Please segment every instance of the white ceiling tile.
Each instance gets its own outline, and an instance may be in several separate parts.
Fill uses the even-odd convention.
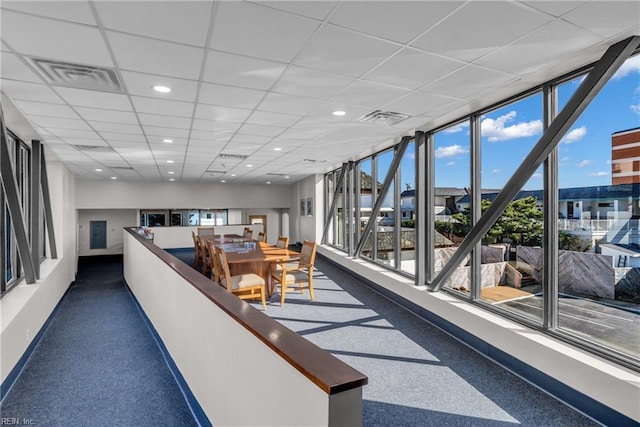
[[[39,116],[29,116],[29,120],[35,123],[44,128],[49,128],[55,126],[61,129],[88,130],[92,129],[83,120],[79,120],[62,118]]]
[[[89,130],[91,131],[82,130],[66,129],[49,127],[45,129],[55,136],[66,140],[69,138],[97,139],[101,139],[99,135],[95,131]]]
[[[188,138],[188,129],[179,129],[162,127],[152,126],[143,126],[145,133],[148,137],[154,136],[163,137]],[[170,144],[164,144],[167,145],[172,145]]]
[[[122,141],[136,143],[142,142],[146,143],[146,140],[143,135],[127,133],[111,132],[103,131],[99,133],[103,139],[110,142],[113,141]]]
[[[209,82],[256,89],[261,89],[265,90],[270,88],[286,68],[286,64],[276,62],[236,55],[218,51],[210,50],[207,55],[206,64],[202,79]]]
[[[191,118],[170,116],[163,115],[147,114],[140,113],[138,116],[142,125],[149,126],[161,126],[173,128],[189,129],[191,125]]]
[[[457,12],[434,27],[411,45],[464,61],[470,62],[529,32],[554,18],[524,7],[514,2],[483,2],[469,2]],[[469,28],[473,28],[473,31],[460,31]]]
[[[101,139],[83,138],[68,137],[64,139],[69,145],[66,147],[76,149],[71,146],[76,145],[103,146],[104,147],[108,145],[106,142]]]
[[[57,21],[3,10],[1,17],[2,29],[2,37],[5,42],[18,52],[26,55],[52,59],[67,59],[72,57],[74,63],[109,67],[113,66],[108,50],[98,28],[79,24]],[[36,31],[23,32],[24,28],[38,29]],[[46,38],[46,44],[42,41]]]
[[[204,52],[202,48],[191,47],[163,41],[107,31],[107,37],[119,67],[125,70],[189,79],[198,79]]]
[[[50,103],[63,103],[62,99],[46,85],[2,79],[0,82],[0,86],[7,95],[13,99]]]
[[[194,105],[193,103],[179,101],[165,100],[132,96],[131,99],[138,113],[142,113],[166,115],[171,115],[181,117],[192,117]]]
[[[135,114],[129,111],[106,110],[104,109],[84,107],[74,107],[74,109],[80,116],[86,120],[98,121],[115,122],[126,124],[137,124],[138,122]]]
[[[444,106],[456,102],[456,99],[420,92],[414,92],[403,98],[386,105],[385,104],[385,109],[392,111],[414,115],[420,115],[428,113],[430,110]]]
[[[331,100],[334,102],[343,103],[351,105],[356,105],[374,109],[382,105],[409,93],[409,90],[361,80],[356,82],[341,92]]]
[[[237,123],[226,121],[205,120],[196,118],[193,122],[192,129],[207,131],[223,132],[235,132],[241,125],[241,123]]]
[[[624,31],[624,29],[635,26],[638,32],[640,32],[640,2],[636,1],[609,1],[603,2],[592,1],[579,8],[577,8],[563,16],[564,20],[571,22],[585,29],[596,33],[606,37],[610,37],[618,34]]]
[[[201,103],[222,106],[234,106],[234,107],[251,109],[255,108],[262,98],[265,96],[266,92],[258,90],[241,88],[215,84],[203,83],[201,87],[200,96],[198,101]]]
[[[244,135],[249,135],[266,136],[273,137],[283,132],[286,128],[279,127],[250,124],[245,124],[237,131]]]
[[[195,102],[197,91],[197,82],[193,80],[180,79],[163,76],[126,71],[122,71],[121,74],[129,94],[168,100]],[[171,93],[160,93],[152,89],[157,85],[165,86],[171,88]]]
[[[211,48],[231,53],[236,53],[261,58],[284,62],[290,62],[317,28],[320,23],[309,19],[272,9],[259,5],[240,2],[219,2],[211,38]]]
[[[424,29],[433,25],[464,3],[460,1],[429,1],[425,2],[405,1],[382,1],[368,2],[365,14],[360,2],[347,2],[340,4],[330,19],[331,23],[373,35],[403,43],[407,43],[424,31]]]
[[[267,143],[272,140],[272,137],[268,136],[249,135],[237,133],[231,140],[232,144],[240,143],[253,144],[263,145]]]
[[[223,131],[218,132],[197,130],[192,129],[190,137],[190,142],[193,141],[203,140],[210,141],[222,141],[220,140],[227,141],[233,136],[233,132]]]
[[[523,76],[536,72],[567,56],[569,52],[587,48],[598,41],[597,37],[587,33],[583,30],[560,20],[552,22],[520,39],[511,45],[505,46],[477,61],[478,65],[508,73],[517,74]],[[557,43],[560,39],[563,43]]]
[[[139,125],[135,124],[126,124],[107,122],[89,121],[92,128],[99,132],[113,132],[135,134],[141,135],[142,131]]]
[[[276,93],[271,92],[262,101],[258,107],[259,110],[264,111],[289,114],[303,115],[309,113],[320,105],[322,101],[317,99]]]
[[[14,103],[17,107],[27,115],[31,115],[55,117],[70,119],[80,119],[80,117],[68,106],[61,104],[52,104],[28,101],[16,100]]]
[[[317,98],[323,100],[327,100],[354,80],[353,78],[332,74],[321,71],[294,66],[290,66],[283,74],[281,78],[274,87],[273,91],[287,94]]]
[[[0,58],[0,74],[3,79],[7,79],[38,83],[44,83],[42,78],[34,72],[33,73],[32,68],[24,64],[17,55],[2,51]]]
[[[473,65],[469,65],[433,83],[420,88],[421,91],[458,98],[469,98],[486,89],[506,84],[516,78],[514,76],[479,67]]]
[[[438,79],[454,71],[463,67],[464,63],[444,58],[415,49],[411,48],[405,48],[365,76],[365,79],[411,89],[415,89],[425,84]]]
[[[200,119],[235,122],[242,122],[251,114],[251,110],[240,108],[225,107],[210,105],[198,104],[196,110],[195,116]]]
[[[2,0],[2,8],[11,10],[24,12],[41,16],[92,25],[96,25],[92,12],[87,1],[72,1],[54,2],[49,0],[45,1],[12,1]]]
[[[343,75],[358,77],[362,75],[372,67],[379,63],[393,52],[399,49],[398,45],[349,31],[333,25],[325,25],[305,47],[295,60],[295,64],[311,68]]]
[[[328,1],[275,1],[267,0],[269,1],[255,2],[263,5],[296,14],[320,20],[324,20],[333,9],[338,2]]]
[[[251,115],[247,120],[247,123],[251,124],[255,124],[269,126],[273,126],[288,127],[292,125],[298,121],[302,117],[300,116],[291,115],[283,114],[266,112],[258,111],[254,111]]]
[[[550,14],[556,17],[559,17],[572,10],[579,7],[585,3],[585,1],[571,0],[533,0],[531,1],[521,0],[521,2],[529,6]]]
[[[68,103],[74,106],[93,107],[100,106],[101,108],[115,110],[132,111],[131,105],[126,95],[95,91],[61,87],[55,87],[55,91]]]
[[[194,1],[176,1],[146,2],[96,2],[95,5],[104,28],[160,39],[199,46],[204,46],[206,42],[209,23],[212,7],[212,2]]]

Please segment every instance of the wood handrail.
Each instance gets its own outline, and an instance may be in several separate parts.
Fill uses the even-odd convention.
[[[360,372],[334,356],[327,351],[317,346],[253,307],[247,309],[248,303],[229,293],[206,277],[174,256],[138,234],[130,226],[124,229],[178,274],[198,290],[213,303],[269,347],[325,392],[330,395],[364,386],[368,383],[368,378]]]

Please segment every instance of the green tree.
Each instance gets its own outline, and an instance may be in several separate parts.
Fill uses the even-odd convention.
[[[542,219],[543,215],[542,211],[536,207],[537,199],[534,197],[526,197],[509,203],[504,211],[485,235],[482,240],[484,244],[498,243],[508,241],[528,245],[540,245],[542,237],[543,229]],[[457,220],[459,226],[457,230],[452,230],[453,233],[463,238],[470,230],[470,209],[466,207],[464,211],[453,215],[453,218]],[[490,200],[482,199],[481,211],[483,215],[491,204]]]

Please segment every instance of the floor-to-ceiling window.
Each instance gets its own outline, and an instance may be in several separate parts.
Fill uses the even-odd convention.
[[[413,274],[416,263],[423,262],[433,267],[431,279],[447,278],[431,289],[442,289],[537,328],[562,337],[629,366],[640,367],[640,174],[640,54],[627,60],[615,76],[611,78],[574,124],[565,132],[547,161],[538,167],[524,159],[553,132],[546,133],[590,70],[539,86],[485,110],[479,111],[426,134],[433,154],[432,171],[411,169],[408,160],[415,156],[415,147],[408,148],[400,161],[394,160],[398,145],[357,162],[360,231],[374,221],[369,234],[356,236],[354,246],[363,248],[359,256],[407,274]],[[420,216],[433,215],[431,248],[419,251],[423,259],[411,259],[408,243]],[[433,212],[421,212],[415,209],[416,191],[423,195],[427,189],[416,187],[411,178],[425,175],[433,198],[427,205]],[[493,209],[491,226],[474,227],[488,210]],[[457,252],[469,237],[463,257]],[[379,212],[370,212],[382,196]],[[390,184],[385,194],[379,193],[385,181]],[[425,283],[424,277],[416,277],[416,285]],[[400,165],[396,170],[389,170],[391,163]]]

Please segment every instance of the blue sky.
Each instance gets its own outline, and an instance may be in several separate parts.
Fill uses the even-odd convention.
[[[629,59],[576,122],[561,142],[559,150],[560,169],[559,182],[561,188],[603,185],[611,185],[611,134],[640,126],[640,55]],[[530,150],[542,135],[542,94],[537,94],[533,96],[488,113],[482,118],[482,170],[483,188],[502,188]],[[469,185],[469,129],[466,123],[438,133],[435,140],[436,160],[436,186],[464,187]],[[564,84],[559,92],[559,109],[564,106],[579,84],[580,79]],[[527,183],[526,189],[542,189],[542,177],[539,170]]]

